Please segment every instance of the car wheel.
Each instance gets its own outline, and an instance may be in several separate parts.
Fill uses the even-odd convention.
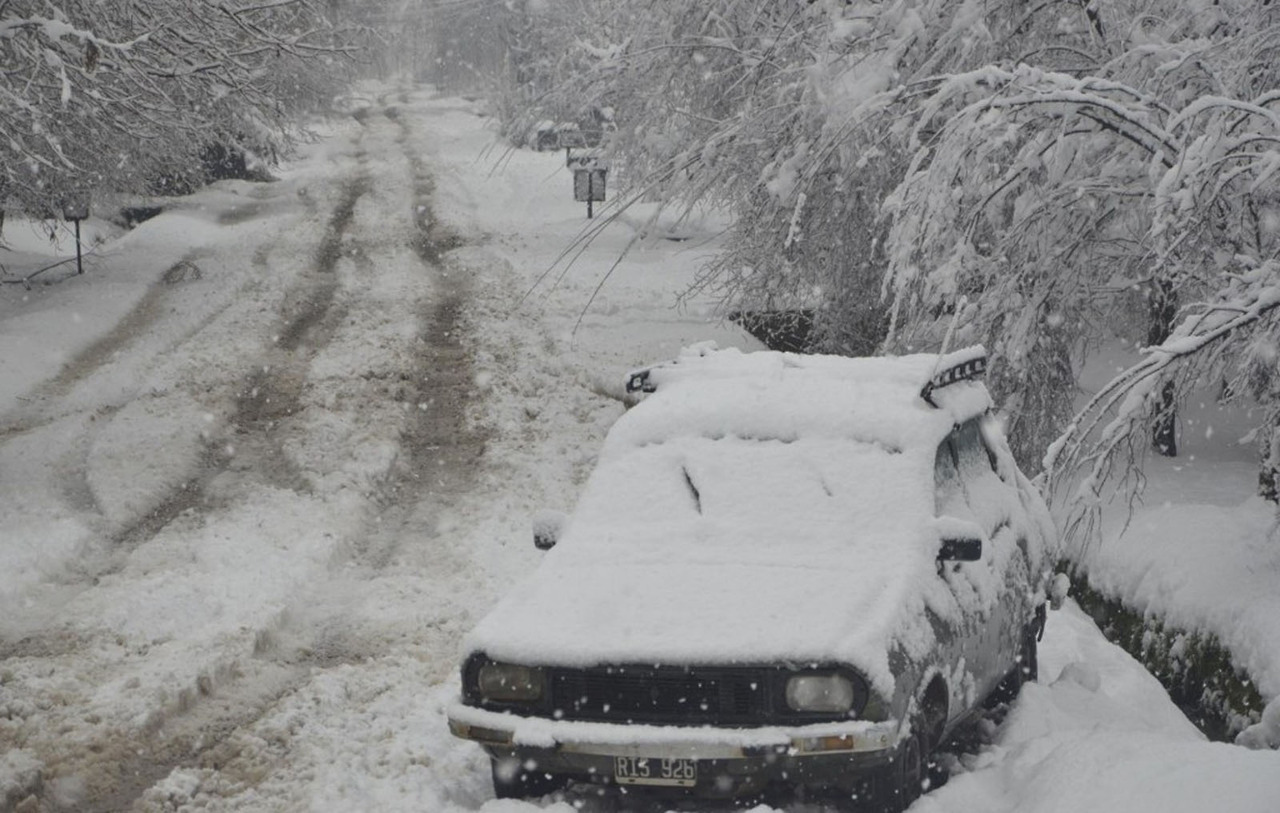
[[[912,720],[911,734],[900,743],[888,771],[880,807],[886,813],[900,813],[908,808],[923,794],[926,784],[930,779],[930,758],[932,747],[926,717],[919,717]]]
[[[522,799],[539,798],[565,788],[569,782],[567,777],[546,773],[535,768],[530,770],[516,758],[492,758],[491,763],[492,779],[495,795],[499,799]]]

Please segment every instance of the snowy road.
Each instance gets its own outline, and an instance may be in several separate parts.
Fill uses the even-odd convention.
[[[457,640],[519,575],[537,564],[528,525],[537,508],[571,506],[605,430],[620,413],[621,372],[703,339],[749,346],[698,297],[676,303],[723,224],[709,214],[678,225],[631,215],[615,220],[572,268],[536,282],[585,223],[558,154],[503,153],[476,105],[414,89],[374,89],[359,120],[345,118],[270,185],[220,183],[108,245],[92,274],[31,292],[2,291],[0,339],[24,352],[0,362],[0,528],[6,569],[0,573],[0,811],[312,810],[531,811],[542,805],[493,801],[483,754],[448,735],[441,708],[456,693]],[[1277,755],[1204,743],[1145,674],[1075,614],[1055,614],[1046,644],[1043,684],[1029,688],[987,748],[965,759],[965,772],[912,808],[920,811],[1275,810],[1257,802],[1280,797]],[[1133,765],[1147,786],[1192,764],[1207,768],[1191,793],[1176,781],[1157,794],[1134,783]],[[627,244],[634,249],[588,308],[590,294]]]
[[[363,125],[346,124],[318,149],[317,161],[276,185],[224,187],[139,228],[109,254],[106,274],[129,263],[169,264],[118,322],[6,413],[0,432],[8,495],[4,528],[24,538],[17,569],[6,574],[0,702],[7,744],[4,802],[15,804],[34,791],[45,809],[124,810],[174,768],[230,759],[227,737],[313,673],[384,654],[406,636],[445,645],[466,617],[420,594],[450,592],[464,568],[454,561],[447,580],[421,578],[452,559],[438,528],[471,479],[485,439],[466,419],[476,386],[463,345],[469,279],[440,263],[450,239],[430,215],[431,179],[411,147],[412,125],[387,98],[374,100]],[[368,619],[384,604],[398,602],[394,625]],[[422,682],[438,682],[448,669],[431,665]]]

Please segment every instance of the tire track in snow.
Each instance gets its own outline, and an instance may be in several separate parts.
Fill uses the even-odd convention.
[[[381,510],[353,555],[364,588],[382,570],[390,567],[406,538],[431,545],[435,533],[420,534],[424,526],[432,526],[440,507],[467,489],[484,449],[485,436],[467,425],[467,410],[475,396],[474,376],[466,343],[467,277],[443,267],[445,255],[462,242],[438,227],[430,214],[432,183],[430,174],[406,144],[409,129],[400,116],[387,116],[401,126],[399,142],[411,167],[414,231],[409,242],[436,290],[430,302],[420,310],[413,368],[400,376],[404,399],[411,405],[399,435],[401,453],[396,464],[371,495]],[[338,603],[339,613],[317,618],[309,606],[282,615],[278,626],[260,631],[254,661],[296,676],[298,685],[324,671],[385,654],[385,641],[347,623]],[[227,730],[199,753],[169,765],[169,769],[187,766],[204,775],[216,771],[216,786],[229,786],[242,791],[270,773],[261,752],[246,753],[244,749],[255,741],[253,735],[233,736]],[[254,383],[275,388],[258,394],[246,412],[250,421],[267,425],[285,418],[297,405],[297,393],[282,391],[271,374]],[[319,254],[336,262],[341,242],[335,228]],[[279,344],[288,347],[313,327],[298,324],[298,330],[282,335]],[[369,275],[378,270],[357,252],[353,257],[358,273]],[[349,224],[354,208],[340,210],[336,219]],[[426,635],[449,624],[426,624]],[[146,787],[138,798],[148,810]],[[333,589],[327,584],[316,587],[322,595]],[[161,776],[152,771],[153,783]]]
[[[207,445],[199,477],[180,485],[168,498],[136,523],[114,535],[113,546],[118,554],[127,552],[153,536],[185,512],[205,508],[207,486],[235,461],[238,466],[260,474],[267,483],[305,492],[310,487],[276,442],[273,431],[297,411],[308,363],[332,338],[335,323],[342,317],[333,308],[338,286],[335,270],[357,201],[369,190],[369,178],[364,164],[365,152],[356,155],[361,168],[343,184],[308,276],[286,295],[282,309],[285,320],[264,360],[243,380],[229,424],[232,450],[220,439]],[[269,273],[268,256],[261,251],[254,258],[265,273]]]
[[[430,215],[431,177],[405,146],[413,177],[414,233],[409,243],[436,284],[435,296],[420,313],[415,363],[405,378],[406,399],[413,405],[400,431],[401,457],[372,495],[383,511],[368,531],[369,544],[357,554],[357,565],[374,573],[390,565],[405,538],[433,521],[440,507],[467,488],[484,447],[484,436],[468,427],[466,412],[476,393],[466,344],[467,277],[441,267],[446,253],[462,243],[437,227]],[[228,739],[315,672],[381,654],[378,645],[338,625],[316,625],[301,631],[305,646],[280,646],[277,633],[290,622],[287,611],[276,625],[259,631],[249,675],[237,674],[238,668],[212,679],[151,724],[159,738],[125,763],[127,780],[89,811],[127,808],[144,799],[148,789],[177,767],[197,766],[200,771],[217,770],[241,782],[266,773],[266,766],[246,765],[239,740]],[[339,287],[336,275],[326,279],[341,258],[351,256],[361,273],[376,273],[376,269],[343,241],[359,200],[369,189],[367,174],[347,186],[316,256],[316,275],[306,295],[285,304],[291,316],[261,368],[247,378],[233,417],[235,456],[211,465],[205,484],[230,465],[243,466],[246,456],[253,459],[250,470],[275,485],[305,489],[305,480],[278,443],[281,430],[300,409],[310,361],[331,340],[346,311],[334,301]],[[205,490],[202,483],[176,494],[169,514],[180,517]],[[226,698],[243,696],[245,712],[230,713]],[[398,142],[403,148],[409,130],[400,118],[389,116],[403,127]]]
[[[419,409],[402,438],[409,457],[408,471],[391,488],[401,504],[410,509],[420,508],[424,497],[433,508],[462,493],[472,481],[487,440],[483,433],[468,424],[467,411],[476,398],[475,375],[467,343],[466,311],[470,294],[469,277],[448,265],[445,255],[463,245],[463,240],[443,227],[432,214],[433,176],[409,145],[412,129],[403,113],[392,115],[388,114],[400,129],[396,140],[410,167],[412,177],[414,234],[410,245],[426,267],[433,270],[438,292],[429,312],[422,314],[420,332],[425,352],[419,354],[413,377],[423,409]],[[375,565],[385,565],[390,550]]]
[[[352,562],[359,579],[372,579],[385,572],[396,573],[405,547],[433,547],[432,559],[451,555],[438,541],[440,513],[464,494],[473,481],[488,437],[468,423],[467,413],[477,396],[469,345],[467,310],[470,294],[469,276],[449,267],[447,253],[463,245],[461,238],[442,227],[432,214],[433,179],[430,171],[409,145],[412,128],[398,108],[384,108],[384,115],[398,127],[396,141],[410,170],[410,201],[413,229],[408,243],[432,281],[433,295],[418,312],[418,330],[412,367],[399,376],[411,412],[399,431],[399,457],[373,495],[380,513],[354,546]],[[388,644],[382,636],[351,622],[341,604],[319,619],[311,612],[285,617],[280,628],[266,631],[263,654],[289,664],[304,664],[325,669],[386,654]],[[417,634],[455,636],[461,628],[456,619],[436,619],[423,623]]]
[[[280,446],[281,426],[298,412],[310,362],[331,340],[344,311],[335,305],[340,283],[335,272],[358,200],[371,189],[363,148],[358,154],[359,170],[344,182],[306,280],[287,295],[282,310],[286,318],[263,362],[244,380],[229,426],[234,452],[211,445],[203,475],[176,492],[146,518],[117,539],[128,548],[142,543],[189,510],[203,509],[209,484],[233,466],[247,478],[305,493],[310,488],[302,472]],[[244,667],[236,657],[215,666],[205,682],[181,691],[172,707],[154,715],[147,727],[154,736],[127,758],[116,774],[116,788],[85,810],[90,813],[127,809],[150,787],[180,765],[193,763],[238,728],[253,719],[306,675],[302,666],[257,661]],[[263,647],[264,635],[260,630],[256,649]]]
[[[356,203],[370,188],[363,150],[359,151],[359,169],[344,182],[308,274],[285,298],[281,328],[262,362],[241,382],[228,427],[233,442],[212,441],[203,452],[199,475],[179,485],[150,512],[111,536],[104,561],[81,564],[76,571],[92,582],[123,567],[130,552],[151,539],[180,517],[211,510],[207,492],[212,481],[233,469],[238,477],[306,491],[308,484],[279,446],[280,427],[296,412],[309,363],[331,338],[343,313],[334,305],[339,285],[335,271]],[[194,685],[176,688],[149,716],[141,731],[96,729],[93,740],[77,748],[58,746],[51,752],[32,741],[27,744],[50,761],[55,776],[76,776],[74,791],[38,776],[29,791],[36,811],[112,811],[129,809],[142,793],[176,766],[190,761],[255,716],[306,675],[304,668],[263,661],[244,664],[241,652],[231,652],[209,664]],[[161,311],[160,303],[166,291],[158,284],[118,327],[84,353],[48,386],[47,396],[57,398],[125,348]],[[0,642],[0,658],[65,658],[95,643],[89,635],[48,628],[11,642]]]
[[[334,303],[340,286],[336,271],[358,201],[371,189],[365,150],[358,153],[359,171],[345,182],[315,257],[313,269],[303,284],[289,293],[282,308],[287,317],[265,359],[245,380],[229,423],[232,452],[219,468],[230,466],[233,455],[237,466],[248,466],[269,484],[305,493],[311,490],[305,477],[280,446],[279,426],[298,412],[311,361],[332,339],[345,311]]]
[[[276,645],[273,632],[289,622],[287,614],[258,632],[253,654],[230,650],[210,663],[193,685],[176,688],[162,706],[155,708],[142,730],[94,730],[85,754],[66,745],[50,756],[54,776],[75,776],[82,790],[70,795],[48,783],[36,789],[38,810],[108,811],[133,808],[158,781],[183,765],[218,771],[249,784],[269,770],[227,739],[308,678],[312,670],[361,660],[381,652],[378,641],[362,641],[348,628],[317,626],[301,631],[310,638],[306,653]],[[446,254],[461,241],[439,228],[430,215],[431,176],[405,144],[411,130],[401,117],[390,117],[400,126],[399,142],[411,167],[414,227],[409,244],[436,284],[435,295],[418,310],[417,348],[404,382],[411,407],[400,431],[401,458],[371,495],[382,508],[382,522],[369,528],[369,545],[355,557],[359,568],[376,572],[394,563],[407,536],[426,546],[438,543],[434,521],[441,507],[466,489],[484,447],[485,437],[467,427],[466,411],[474,395],[473,375],[465,343],[468,279],[444,267]],[[97,571],[101,575],[123,566],[129,554],[178,520],[195,523],[219,506],[210,504],[214,482],[228,473],[237,479],[305,491],[309,483],[282,446],[306,395],[308,366],[333,338],[346,313],[335,268],[342,258],[351,256],[348,235],[358,202],[370,189],[367,168],[362,168],[343,185],[307,278],[284,297],[280,333],[256,368],[242,380],[227,423],[228,434],[207,446],[198,475],[174,490],[157,508],[111,538],[117,555]],[[48,629],[18,645],[23,657],[69,656],[94,641]],[[453,635],[456,624],[427,624],[426,635]],[[376,272],[358,254],[353,257],[362,274]]]
[[[279,446],[277,428],[297,411],[309,361],[328,343],[342,314],[333,307],[339,283],[334,272],[357,200],[368,191],[369,181],[360,152],[361,169],[343,185],[338,202],[330,216],[310,274],[284,297],[284,322],[271,349],[240,386],[234,411],[228,423],[229,442],[221,437],[210,440],[202,451],[196,475],[180,484],[146,514],[111,535],[97,563],[85,562],[78,570],[95,580],[122,568],[130,552],[151,539],[178,518],[192,513],[199,514],[211,508],[208,486],[231,467],[258,475],[264,483],[304,493],[310,489],[303,475]],[[260,252],[255,258],[267,273],[267,255]]]
[[[181,273],[192,264],[190,255],[168,268],[157,281],[153,282],[139,301],[112,329],[71,358],[54,377],[38,387],[26,400],[31,406],[16,409],[11,412],[8,421],[0,426],[0,440],[46,426],[64,417],[60,414],[49,415],[43,406],[68,395],[76,385],[113,361],[117,355],[135,343],[164,315],[166,300],[173,291],[176,283],[182,282]]]
[[[432,602],[404,614],[415,622],[383,627],[384,617],[367,615],[362,602],[372,594],[384,593],[383,601],[415,603],[416,590],[438,589],[448,574],[462,572],[464,563],[447,564],[456,554],[444,541],[439,519],[472,487],[488,438],[468,423],[468,411],[478,397],[469,347],[470,276],[448,262],[448,252],[463,243],[439,226],[431,214],[432,176],[407,143],[411,130],[400,115],[390,117],[402,127],[398,141],[410,166],[413,232],[409,244],[432,284],[431,295],[415,307],[418,323],[411,368],[398,377],[410,408],[399,434],[400,457],[372,495],[380,510],[334,583],[315,586],[315,596],[301,596],[297,610],[284,613],[281,625],[260,635],[259,657],[286,667],[307,669],[307,680],[295,687],[298,698],[350,666],[369,668],[370,659],[415,657],[447,648],[447,641],[458,637],[469,623],[447,604]],[[195,781],[209,809],[235,809],[242,794],[255,793],[258,784],[291,769],[287,738],[261,747],[263,730],[255,720],[185,765],[180,783]],[[148,811],[168,809],[160,788],[143,796],[141,808]],[[292,689],[283,707],[298,702]],[[357,261],[359,273],[374,273]]]

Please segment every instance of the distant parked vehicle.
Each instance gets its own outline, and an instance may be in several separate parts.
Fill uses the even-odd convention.
[[[491,757],[494,789],[498,797],[538,797],[574,783],[620,786],[632,792],[743,799],[779,786],[815,791],[860,810],[903,810],[928,787],[933,749],[992,697],[1011,697],[1037,673],[1036,641],[1043,626],[1048,572],[1044,551],[1054,532],[1042,498],[1015,465],[980,378],[987,362],[983,349],[895,358],[845,358],[703,348],[630,376],[627,389],[646,395],[613,426],[575,512],[564,525],[540,521],[536,541],[549,551],[541,566],[482,620],[467,640],[461,696],[448,712],[453,734],[480,743]]]
[[[536,125],[530,139],[533,148],[538,151],[550,151],[572,148],[597,147],[602,145],[610,133],[616,130],[612,108],[594,107],[578,120],[557,122],[552,120],[543,120]]]

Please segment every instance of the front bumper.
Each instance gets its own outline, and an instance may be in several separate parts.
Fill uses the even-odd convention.
[[[697,763],[697,783],[679,787],[641,782],[621,782],[646,790],[684,793],[713,798],[729,798],[754,793],[774,785],[799,786],[848,790],[864,782],[875,769],[887,763],[895,752],[899,735],[898,722],[875,723],[859,721],[793,727],[727,728],[661,726],[548,720],[488,711],[456,703],[448,712],[450,731],[456,736],[480,743],[495,760],[515,760],[530,770],[598,784],[618,784],[616,769],[619,759],[690,760]]]

